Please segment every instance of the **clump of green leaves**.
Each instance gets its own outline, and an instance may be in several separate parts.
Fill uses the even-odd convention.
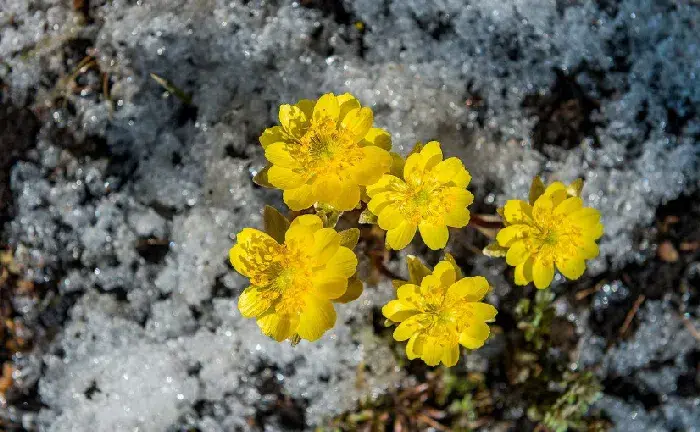
[[[493,401],[489,390],[486,386],[485,377],[482,373],[470,372],[465,375],[455,373],[452,369],[444,368],[443,373],[443,386],[438,395],[437,402],[440,406],[445,406],[451,420],[450,425],[453,430],[471,430],[479,427],[489,420],[486,416],[490,413],[493,407]]]
[[[438,373],[430,373],[425,382],[393,390],[379,398],[362,402],[356,411],[343,414],[332,421],[330,426],[319,430],[326,432],[363,431],[370,432],[390,430],[401,431],[424,430],[430,428],[438,430],[449,430],[441,421],[447,416],[445,411],[438,408],[435,402],[440,388],[440,377]]]
[[[534,301],[527,299],[522,299],[518,304],[515,311],[518,322],[517,327],[522,331],[526,341],[531,344],[535,350],[541,350],[548,344],[551,331],[551,326],[555,315],[552,303],[554,299],[554,294],[549,290],[538,290],[535,295]]]
[[[604,427],[598,422],[592,422],[586,421],[585,417],[592,403],[600,398],[601,386],[595,376],[591,372],[577,373],[566,372],[563,377],[563,381],[556,384],[565,391],[550,405],[538,406],[531,406],[528,412],[528,417],[532,420],[541,422],[547,429],[558,432],[564,432],[568,430],[591,430],[591,425],[596,429]]]
[[[569,371],[566,357],[552,355],[553,341],[553,328],[557,322],[553,305],[554,295],[550,290],[537,290],[534,300],[524,299],[519,302],[516,308],[517,327],[522,333],[522,344],[515,351],[511,368],[511,383],[522,386],[524,393],[530,395],[529,400],[536,402],[528,408],[528,417],[533,421],[539,422],[542,427],[550,431],[563,432],[569,430],[597,430],[602,423],[586,417],[592,403],[600,397],[601,386],[596,377],[590,372],[576,373]]]

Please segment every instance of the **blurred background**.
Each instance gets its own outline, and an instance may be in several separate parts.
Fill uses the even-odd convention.
[[[0,236],[6,252],[0,257],[0,430],[14,431],[285,431],[289,430],[682,431],[700,430],[700,251],[698,142],[700,135],[700,5],[694,0],[47,0],[0,0]],[[337,326],[316,343],[279,344],[262,335],[253,320],[242,319],[235,303],[246,282],[226,261],[235,233],[246,226],[261,227],[261,209],[266,203],[285,211],[280,192],[257,188],[251,180],[265,162],[257,137],[275,123],[279,105],[324,94],[350,92],[375,112],[375,124],[392,132],[394,149],[405,155],[417,141],[440,140],[447,156],[459,156],[473,175],[474,213],[491,214],[509,198],[525,198],[533,175],[567,182],[584,177],[583,200],[601,211],[606,230],[600,253],[579,281],[556,280],[549,292],[515,286],[506,262],[481,255],[488,236],[474,229],[453,230],[448,248],[467,275],[485,275],[495,288],[486,299],[500,310],[486,347],[463,354],[457,367],[447,370],[409,361],[384,324],[379,307],[394,296],[388,273],[405,275],[405,255],[416,254],[433,266],[441,256],[417,242],[399,254],[384,254],[382,233],[365,229],[358,250],[367,287],[359,301],[339,306]]]

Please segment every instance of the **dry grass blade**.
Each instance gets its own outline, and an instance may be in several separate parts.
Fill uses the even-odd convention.
[[[640,295],[635,302],[632,307],[632,308],[627,315],[619,332],[620,337],[624,337],[629,328],[641,305],[645,299],[645,295]]]

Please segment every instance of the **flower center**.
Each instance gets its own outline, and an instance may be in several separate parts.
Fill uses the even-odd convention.
[[[291,148],[290,153],[293,158],[298,161],[303,170],[312,177],[330,174],[342,174],[344,170],[357,165],[362,159],[363,153],[354,136],[334,120],[329,118],[324,118],[317,121],[313,121],[303,137],[297,140],[298,145]]]
[[[442,194],[444,187],[436,182],[422,182],[413,186],[409,184],[408,189],[397,197],[396,201],[402,214],[406,216],[409,221],[417,225],[421,222],[426,222],[438,225],[443,223],[444,215],[450,210],[451,202],[444,200]]]
[[[279,313],[284,314],[296,314],[303,310],[305,297],[308,293],[312,286],[312,264],[310,256],[306,253],[293,245],[284,245],[279,268],[272,285],[273,290],[279,293],[278,301],[274,309]]]
[[[573,226],[562,216],[556,216],[551,214],[536,221],[535,227],[536,229],[530,245],[531,250],[537,253],[544,261],[554,261],[557,257],[575,254],[577,249],[581,242],[581,234],[580,230]]]

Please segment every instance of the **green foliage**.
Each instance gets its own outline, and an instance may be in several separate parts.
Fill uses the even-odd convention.
[[[518,304],[515,311],[518,322],[517,327],[522,331],[526,341],[532,344],[535,350],[542,350],[548,343],[551,332],[551,327],[554,316],[554,309],[551,305],[555,295],[549,290],[538,290],[535,295],[534,303],[529,299],[522,299]]]
[[[579,374],[573,373],[565,373],[562,382],[557,384],[566,389],[551,405],[533,406],[528,410],[528,415],[532,420],[539,421],[547,428],[553,431],[562,432],[569,430],[587,430],[590,426],[585,417],[592,403],[600,398],[601,387],[595,376],[589,372]]]
[[[513,359],[511,382],[522,386],[530,401],[537,402],[528,408],[528,417],[550,431],[561,432],[569,430],[588,430],[599,423],[592,419],[586,417],[591,404],[600,397],[601,385],[591,372],[575,373],[569,371],[566,358],[551,356],[553,326],[555,322],[555,311],[553,306],[554,294],[549,290],[538,290],[533,301],[526,299],[521,300],[516,307],[517,327],[522,333],[524,344],[516,350]]]

